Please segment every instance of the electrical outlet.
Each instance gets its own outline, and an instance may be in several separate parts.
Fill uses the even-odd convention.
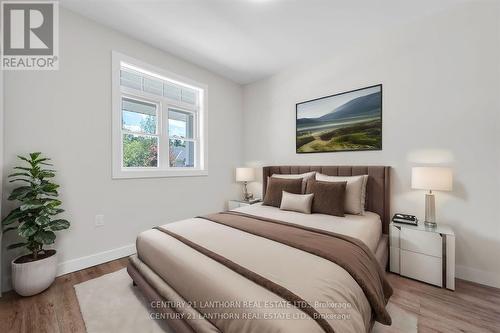
[[[100,214],[95,216],[95,227],[103,227],[104,225],[104,215],[103,215]]]

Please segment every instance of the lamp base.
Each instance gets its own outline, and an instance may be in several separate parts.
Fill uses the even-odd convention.
[[[247,186],[247,182],[244,182],[244,183],[243,200],[248,202],[252,200],[253,198],[253,194],[249,192],[248,193]]]
[[[435,222],[427,222],[425,221],[424,223],[425,227],[430,228],[435,228],[437,227],[437,223]]]
[[[430,227],[436,227],[437,225],[435,215],[435,196],[434,196],[431,191],[430,193],[426,194],[425,207],[425,226]]]

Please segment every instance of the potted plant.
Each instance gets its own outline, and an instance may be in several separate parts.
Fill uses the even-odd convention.
[[[14,290],[22,296],[30,296],[41,292],[50,286],[55,279],[57,268],[56,250],[43,248],[47,245],[54,243],[56,236],[55,232],[61,230],[69,228],[70,223],[64,219],[56,219],[55,216],[65,211],[60,208],[62,203],[57,198],[59,185],[49,180],[55,177],[55,171],[48,168],[50,159],[42,156],[40,152],[30,153],[27,157],[18,156],[24,165],[15,167],[16,172],[8,176],[15,183],[22,183],[22,185],[14,189],[7,200],[19,201],[20,205],[9,213],[3,220],[4,232],[15,230],[24,241],[10,245],[6,248],[11,249],[25,247],[30,253],[19,256],[12,261],[12,282]]]

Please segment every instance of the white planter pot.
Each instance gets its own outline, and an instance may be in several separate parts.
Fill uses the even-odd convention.
[[[12,270],[12,282],[14,290],[20,295],[25,296],[29,296],[37,294],[45,290],[52,284],[55,279],[57,270],[57,253],[52,254],[54,255],[36,261],[24,263],[14,263],[19,257],[13,260],[11,264]]]

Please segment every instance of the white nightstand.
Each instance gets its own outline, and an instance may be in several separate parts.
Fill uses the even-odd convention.
[[[453,230],[448,226],[439,223],[436,228],[426,228],[422,222],[417,226],[395,223],[390,223],[390,271],[404,276],[449,289],[455,290],[455,236]]]
[[[247,201],[241,200],[229,200],[228,203],[228,210],[230,210],[235,209],[240,207],[249,206],[257,203],[261,201],[259,200],[260,201],[251,202],[251,203]]]

